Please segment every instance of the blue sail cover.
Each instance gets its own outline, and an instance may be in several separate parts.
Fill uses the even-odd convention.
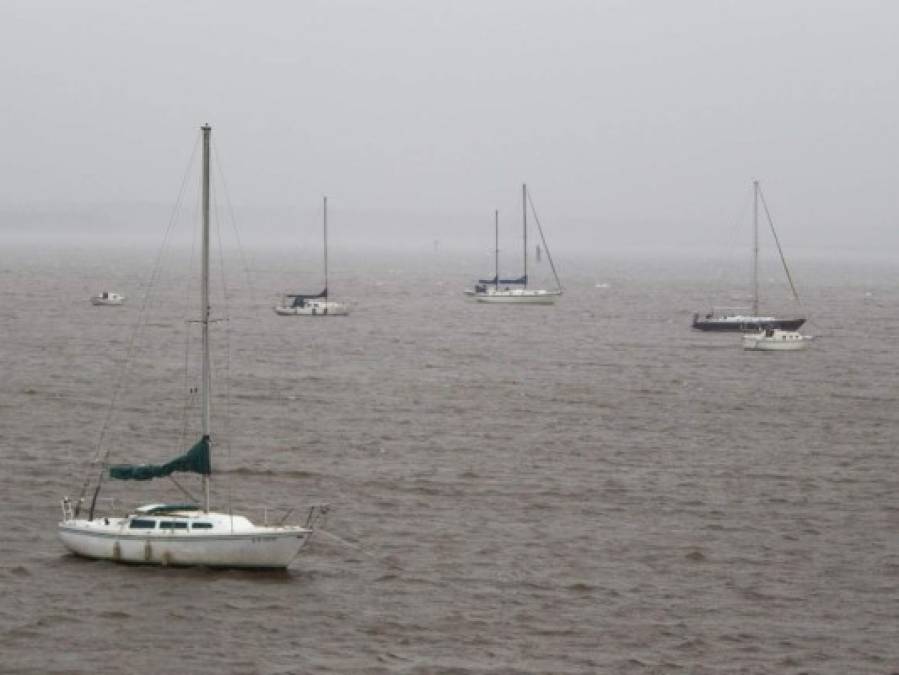
[[[487,285],[496,285],[500,284],[507,285],[526,285],[528,280],[527,274],[516,279],[497,279],[497,277],[487,280],[479,279],[477,283]]]
[[[211,474],[210,451],[209,436],[205,436],[186,453],[163,465],[137,464],[129,464],[113,465],[109,467],[109,478],[123,480],[149,480],[154,478],[167,476],[175,472],[190,472],[205,475]]]
[[[319,294],[289,294],[285,297],[293,299],[292,307],[304,307],[306,299],[315,299],[325,297],[329,294],[326,286]]]

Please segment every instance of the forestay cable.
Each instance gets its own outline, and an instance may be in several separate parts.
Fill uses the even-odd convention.
[[[760,186],[759,187],[759,194],[769,225],[771,231],[775,241],[780,258],[792,292],[793,296],[797,303],[801,305],[801,301],[793,281],[792,276],[783,253],[767,204]]]
[[[546,242],[540,221],[535,206],[531,197],[530,190],[526,190],[527,199],[534,217],[543,246],[558,288],[561,290],[562,286],[549,248]]]

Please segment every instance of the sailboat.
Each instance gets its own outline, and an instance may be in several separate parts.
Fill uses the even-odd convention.
[[[498,216],[497,211],[495,226],[496,237],[495,256],[496,266],[494,279],[479,280],[473,290],[469,290],[464,293],[478,302],[487,303],[548,304],[553,304],[562,294],[561,285],[541,227],[535,211],[535,219],[544,249],[558,287],[552,290],[528,288],[528,273],[527,216],[529,195],[526,184],[522,184],[523,260],[523,273],[521,277],[510,279],[501,279],[499,275]]]
[[[327,231],[328,227],[327,210],[327,195],[323,199],[323,241],[324,263],[324,288],[319,294],[288,294],[283,297],[281,303],[274,308],[276,313],[283,316],[341,316],[349,314],[349,309],[346,304],[329,300],[328,291],[328,262]]]
[[[751,308],[732,307],[728,308],[714,308],[703,316],[698,313],[694,313],[692,328],[705,331],[729,331],[758,332],[767,329],[777,329],[795,332],[805,321],[805,317],[781,317],[760,314],[759,305],[759,235],[758,220],[760,200],[764,208],[793,297],[798,302],[799,298],[763,196],[758,180],[753,180],[754,207],[753,212],[753,225],[754,229],[753,248],[752,288],[753,295]]]
[[[103,465],[85,515],[86,482],[79,499],[64,498],[62,502],[63,517],[57,528],[63,544],[74,554],[95,559],[107,559],[119,562],[162,565],[270,568],[286,568],[312,536],[312,512],[306,526],[255,524],[248,518],[231,512],[217,512],[210,509],[211,451],[214,444],[210,415],[211,375],[210,369],[209,330],[210,317],[209,290],[210,151],[211,127],[205,124],[202,128],[202,220],[201,303],[198,321],[202,328],[202,373],[200,387],[202,437],[184,454],[162,465],[138,464]],[[143,481],[170,475],[176,471],[201,475],[203,495],[202,503],[151,503],[120,516],[98,516],[97,501],[101,485],[107,473],[110,479]]]
[[[94,296],[91,297],[91,303],[96,306],[118,306],[123,305],[126,299],[124,295],[109,291],[103,291]]]

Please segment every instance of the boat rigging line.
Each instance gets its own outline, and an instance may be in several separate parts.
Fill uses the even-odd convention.
[[[404,567],[395,561],[388,557],[383,557],[369,551],[362,547],[321,528],[316,528],[314,531],[316,536],[321,535],[325,536],[336,542],[355,550],[376,561],[399,570],[405,571]]]
[[[242,242],[233,203],[223,169],[222,153],[217,143],[213,140],[212,160],[218,180],[213,185],[220,185],[228,218],[221,218],[218,199],[214,201],[221,272],[225,314],[226,320],[230,319],[225,273],[224,252],[222,240],[222,222],[228,220],[234,235],[241,267],[244,274],[249,295],[251,310],[255,324],[261,325],[260,307],[256,301],[256,291],[248,261],[248,257]],[[230,332],[226,330],[225,343],[226,356],[225,373],[225,411],[223,429],[228,464],[233,466],[230,421],[232,417],[231,376],[231,362],[232,356]],[[232,512],[232,489],[230,477],[224,480],[226,490],[229,514]],[[270,383],[270,394],[274,387],[274,383]]]
[[[104,450],[104,443],[108,431],[112,423],[117,404],[131,370],[137,339],[146,323],[146,311],[161,270],[163,256],[175,226],[178,212],[180,211],[189,177],[200,145],[200,137],[198,136],[192,151],[183,177],[175,204],[173,208],[159,249],[155,258],[151,273],[127,347],[125,360],[121,366],[98,438],[95,454],[89,466],[94,467],[99,463],[101,467],[97,477],[97,486],[93,494],[89,510],[89,519],[93,518],[94,509],[104,476],[105,462],[110,450]],[[74,515],[77,518],[94,473],[89,469],[75,505]]]
[[[546,242],[540,221],[533,201],[529,189],[527,189],[526,192],[527,199],[532,211],[544,249],[558,288],[561,290],[562,286],[548,246]]]
[[[786,275],[794,298],[799,305],[802,304],[794,284],[792,276],[783,253],[779,239],[777,234],[763,193],[759,184],[758,189],[759,194],[769,225],[771,231]]]
[[[753,200],[752,192],[746,191],[745,196],[735,213],[733,220],[729,221],[730,227],[728,239],[722,242],[725,256],[724,261],[730,261],[735,258],[738,250],[742,252],[742,243],[739,238],[740,234],[748,216]],[[718,266],[714,284],[706,294],[706,303],[710,308],[714,308],[716,300],[724,296],[725,281],[732,282],[732,280],[728,275],[730,264],[726,264]],[[707,263],[711,266],[711,262]]]

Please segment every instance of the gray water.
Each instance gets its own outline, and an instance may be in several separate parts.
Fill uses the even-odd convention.
[[[797,270],[816,343],[805,353],[744,353],[736,336],[699,334],[689,329],[691,312],[705,308],[711,292],[708,270],[689,262],[582,260],[562,268],[567,293],[556,307],[486,306],[466,303],[459,292],[480,269],[439,254],[346,260],[331,283],[333,293],[355,303],[351,317],[316,320],[277,317],[270,309],[278,292],[298,287],[297,263],[287,254],[256,254],[250,263],[252,287],[229,286],[228,351],[223,322],[214,331],[217,380],[214,502],[245,510],[328,501],[332,508],[324,529],[285,573],[132,567],[74,558],[56,540],[60,497],[79,491],[105,422],[139,312],[153,253],[19,248],[3,258],[0,280],[2,557],[0,561],[0,672],[22,673],[899,673],[899,564],[895,370],[899,359],[899,288],[888,267],[808,263]],[[188,446],[197,431],[193,406],[186,406],[185,341],[182,318],[191,312],[190,281],[161,274],[104,442],[118,461],[164,461]],[[183,498],[167,480],[145,485],[105,485],[103,494],[130,503]],[[130,296],[123,308],[94,308],[87,298],[104,286]]]

